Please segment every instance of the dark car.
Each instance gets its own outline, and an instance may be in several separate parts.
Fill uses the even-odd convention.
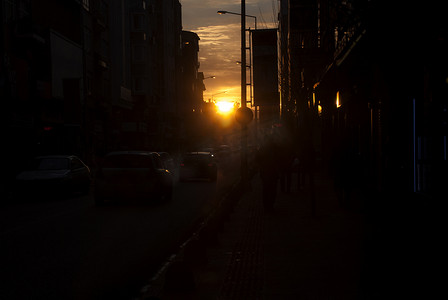
[[[165,168],[169,170],[170,172],[174,174],[176,169],[176,164],[174,159],[169,152],[158,152],[158,154],[159,154],[163,164],[164,164]]]
[[[215,155],[216,150],[214,149],[216,148],[210,147],[206,147],[204,148],[203,148],[199,151],[204,152],[209,152],[213,155]]]
[[[217,165],[213,156],[210,152],[187,152],[183,157],[182,161],[180,165],[180,171],[179,177],[181,181],[189,180],[194,179],[208,179],[212,181],[216,181],[217,177]]]
[[[171,172],[165,168],[158,152],[138,151],[115,151],[107,154],[104,158],[97,172],[95,179],[95,188],[94,195],[96,204],[101,205],[110,200],[143,200],[147,201],[160,200],[169,200],[172,198],[173,186],[173,176]]]
[[[74,155],[48,155],[35,157],[26,169],[18,174],[15,179],[15,195],[19,197],[27,195],[49,196],[58,195],[67,195],[77,193],[88,194],[91,183],[91,172],[89,167],[78,157]]]

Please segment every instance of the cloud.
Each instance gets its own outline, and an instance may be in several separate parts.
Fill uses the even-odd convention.
[[[225,90],[228,92],[223,95],[227,98],[239,99],[241,94],[240,90],[241,86],[241,66],[235,63],[241,59],[241,20],[240,16],[231,14],[221,15],[217,14],[217,10],[224,10],[237,13],[241,11],[241,0],[230,0],[226,1],[218,0],[181,0],[182,7],[183,29],[197,33],[200,38],[199,45],[199,51],[200,67],[199,71],[204,72],[205,77],[215,75],[216,79],[208,79],[204,81],[206,88],[204,95],[204,99],[210,98],[212,94]],[[277,15],[275,8],[278,4],[278,0],[246,0],[246,15],[257,16],[257,29],[277,27],[276,22]],[[247,27],[254,28],[253,19],[247,18]],[[247,77],[249,81],[249,75]]]
[[[200,71],[204,72],[205,76],[216,76],[216,79],[205,81],[206,86],[206,90],[205,94],[214,93],[219,89],[223,89],[228,90],[225,97],[236,97],[239,95],[230,93],[229,90],[235,90],[240,87],[240,67],[235,63],[241,59],[241,39],[240,41],[241,27],[238,23],[232,24],[206,26],[198,27],[195,31],[200,38],[199,45],[199,56],[201,64]]]

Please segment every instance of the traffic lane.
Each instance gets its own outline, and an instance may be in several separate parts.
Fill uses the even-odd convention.
[[[47,199],[40,197],[37,195],[33,199],[19,200],[12,198],[7,205],[0,208],[0,236],[9,232],[20,231],[22,228],[31,227],[36,223],[44,222],[55,217],[73,213],[75,211],[82,210],[93,206],[94,202],[92,197],[88,195],[78,196],[74,195],[56,199],[53,198]]]
[[[192,185],[180,185],[175,191],[175,201],[147,210],[132,206],[123,208],[119,205],[103,209],[105,223],[109,225],[105,228],[97,227],[98,233],[92,233],[92,237],[96,238],[100,235],[100,239],[85,247],[84,259],[75,279],[78,284],[76,291],[80,298],[98,299],[102,297],[122,299],[127,298],[139,288],[155,271],[163,260],[164,261],[185,238],[193,224],[206,211],[214,191],[215,187],[207,183]],[[117,221],[115,210],[120,210],[119,215],[123,218]],[[189,197],[179,197],[179,195],[192,195]],[[125,217],[127,215],[132,216],[131,220]],[[202,191],[198,194],[194,193],[198,190]],[[102,254],[110,252],[107,256]]]
[[[115,296],[128,292],[148,278],[151,271],[183,237],[197,218],[208,212],[212,207],[217,188],[216,184],[208,182],[198,182],[186,184],[176,184],[173,201],[159,205],[117,204],[100,208],[94,207],[91,197],[80,201],[80,209],[69,211],[62,209],[63,213],[54,212],[46,215],[43,208],[38,216],[22,217],[21,221],[8,231],[3,231],[1,236],[2,284],[6,297],[28,297],[32,295],[48,298],[87,298],[95,299],[109,291],[116,290]]]

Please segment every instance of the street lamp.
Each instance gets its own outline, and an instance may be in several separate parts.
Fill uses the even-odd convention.
[[[241,14],[239,13],[232,12],[220,10],[221,11],[217,11],[217,13],[221,15],[226,14],[240,15],[241,17]],[[254,25],[255,27],[253,28],[257,29],[257,18],[256,16],[248,15],[247,14],[244,16],[254,18]]]
[[[246,35],[245,37],[246,26],[245,17],[249,17],[254,18],[255,29],[257,29],[257,17],[252,15],[245,14],[245,1],[243,0],[241,2],[241,13],[232,12],[223,10],[216,11],[219,15],[228,14],[237,15],[241,16],[241,62],[237,62],[242,65],[241,66],[241,107],[246,107],[247,96],[246,95],[246,85],[247,87],[246,78],[246,68],[251,68],[246,63],[246,49],[252,50],[250,48],[246,48]],[[252,71],[250,69],[250,76]],[[252,95],[252,88],[251,90],[250,89]]]
[[[204,77],[201,79],[203,88],[203,90],[207,89],[205,87],[205,85],[203,81],[207,79],[214,79],[217,77],[213,75],[205,77]],[[202,98],[203,100],[203,95]],[[210,102],[210,99],[209,100]]]
[[[256,16],[246,15],[246,9],[245,0],[241,0],[241,13],[238,13],[226,11],[218,11],[217,14],[226,14],[241,15],[241,107],[237,110],[236,115],[236,119],[241,125],[242,132],[241,137],[241,178],[242,182],[246,183],[248,178],[247,159],[247,124],[251,121],[252,117],[252,112],[247,106],[247,95],[246,87],[247,89],[246,76],[246,17],[251,17],[255,19],[255,30],[256,28]]]
[[[211,100],[213,103],[213,97],[220,94],[227,93],[227,91],[221,91],[223,92],[216,93],[211,95]]]
[[[243,63],[240,61],[236,61],[236,65],[237,64],[239,65]],[[251,68],[251,65],[247,65],[246,63],[246,68]]]
[[[241,61],[237,61],[237,64],[241,64],[242,69],[242,73],[244,68],[248,68],[249,70],[250,80],[249,78],[249,83],[245,84],[246,85],[241,84],[241,88],[245,90],[245,86],[249,86],[250,88],[250,99],[251,105],[253,105],[253,101],[252,78],[252,71],[251,66],[252,62],[251,49],[251,40],[249,40],[249,46],[247,49],[245,46],[246,42],[244,39],[244,48],[249,50],[250,59],[250,65],[243,66]],[[221,15],[225,14],[229,14],[238,15],[242,16],[243,14],[239,13],[221,10],[216,12]],[[245,14],[245,17],[249,17],[254,18],[255,31],[257,28],[257,17],[252,15],[249,15]],[[241,29],[242,31],[242,36],[243,34],[243,25]],[[255,112],[257,111],[257,107],[255,105]],[[257,113],[255,113],[255,118],[257,118]],[[246,55],[244,52],[244,57],[245,59]],[[247,31],[251,32],[250,29]],[[245,24],[244,26],[244,31],[245,29]],[[243,79],[246,80],[246,78]],[[242,46],[243,48],[243,43]],[[243,58],[243,53],[242,56]]]

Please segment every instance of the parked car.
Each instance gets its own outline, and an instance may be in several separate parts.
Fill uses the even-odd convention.
[[[165,168],[158,152],[138,151],[116,151],[106,154],[97,172],[95,179],[95,187],[94,196],[96,205],[101,205],[111,200],[143,200],[147,201],[162,200],[171,200],[173,191],[173,174]]]
[[[175,174],[176,166],[175,160],[174,159],[169,152],[158,152],[158,154],[159,154],[163,164],[164,164],[165,168],[169,170],[171,173]]]
[[[31,162],[28,167],[17,175],[15,179],[15,195],[20,197],[30,195],[47,196],[62,195],[66,196],[75,193],[88,194],[90,189],[92,179],[90,168],[78,157],[74,155],[48,155],[35,157]]]
[[[214,156],[215,156],[215,152],[216,152],[214,148],[212,147],[207,147],[202,149],[199,151],[204,152],[209,152]]]
[[[212,181],[216,181],[217,177],[217,165],[212,154],[209,152],[187,152],[183,157],[180,166],[180,170],[179,177],[181,181],[184,181],[192,179],[208,179]]]

